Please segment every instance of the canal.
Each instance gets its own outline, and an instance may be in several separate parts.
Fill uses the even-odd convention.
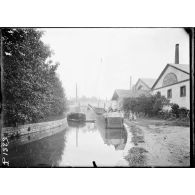
[[[68,127],[62,131],[53,135],[35,141],[20,145],[16,145],[9,149],[9,154],[8,158],[10,162],[10,167],[93,167],[93,161],[95,161],[96,165],[102,167],[128,166],[128,162],[125,160],[125,156],[127,153],[129,148],[128,143],[128,135],[126,129],[105,129],[104,121],[102,116],[94,116],[93,111],[88,111],[87,116],[93,117],[97,122],[80,123],[82,124],[74,123],[68,123]]]

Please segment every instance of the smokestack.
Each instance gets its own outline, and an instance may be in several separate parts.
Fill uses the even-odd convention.
[[[176,44],[175,47],[175,64],[179,64],[179,44]]]

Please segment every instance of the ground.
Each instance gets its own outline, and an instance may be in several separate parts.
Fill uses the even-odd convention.
[[[141,119],[137,119],[137,121],[131,121],[126,120],[125,123],[129,126],[128,130],[132,135],[131,142],[135,145],[129,151],[128,155],[125,157],[128,161],[130,166],[139,166],[160,167],[167,167],[165,166],[172,167],[170,166],[179,167],[190,167],[190,127],[179,126],[175,126],[174,123],[168,122],[161,120]]]

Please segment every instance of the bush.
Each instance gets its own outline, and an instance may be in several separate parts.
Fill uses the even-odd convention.
[[[179,105],[177,104],[172,104],[171,109],[171,113],[172,113],[177,117],[179,117]]]
[[[158,94],[146,96],[144,95],[134,98],[128,98],[124,99],[123,104],[123,110],[126,112],[133,111],[131,112],[139,113],[143,113],[144,115],[148,115],[149,117],[154,116],[158,116],[163,109],[163,107],[169,105],[169,101],[165,96],[161,96],[160,93],[156,93]]]
[[[183,107],[182,106],[179,110],[179,118],[189,118],[189,110]]]

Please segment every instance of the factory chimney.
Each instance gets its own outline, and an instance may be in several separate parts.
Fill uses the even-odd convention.
[[[175,64],[179,64],[179,44],[176,44],[175,47]]]

